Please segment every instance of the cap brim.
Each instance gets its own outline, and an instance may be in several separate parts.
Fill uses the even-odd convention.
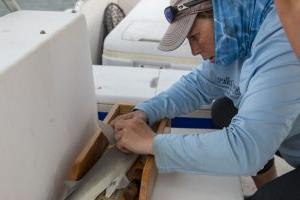
[[[183,43],[191,29],[197,16],[197,14],[192,14],[194,15],[189,15],[180,19],[176,20],[174,23],[170,24],[159,45],[158,48],[159,49],[163,51],[172,51],[176,49],[181,46],[182,42]]]

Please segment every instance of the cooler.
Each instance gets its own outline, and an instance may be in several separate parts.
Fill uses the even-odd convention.
[[[186,75],[191,72],[186,70],[181,70],[165,69],[161,69],[160,72],[159,81],[158,79],[157,89],[156,93],[158,94],[166,90],[170,87],[178,80],[184,75]]]
[[[98,109],[98,112],[106,112],[110,110],[112,106],[117,103],[122,104],[136,104],[144,101],[154,96],[155,96],[157,88],[157,81],[159,77],[159,69],[151,69],[127,67],[117,66],[95,66],[94,64],[93,69],[95,86]]]
[[[149,99],[166,90],[184,75],[190,73],[190,71],[184,70],[165,69],[145,68],[138,68],[122,66],[104,66],[94,65],[93,70],[98,111],[100,115],[100,118],[108,112],[114,104],[137,104]],[[183,117],[196,118],[210,118],[210,106],[202,106],[199,112],[195,112]],[[178,123],[182,124],[181,119]],[[178,124],[175,119],[174,123]]]
[[[128,15],[106,38],[104,43],[103,62],[104,65],[126,66],[153,68],[168,68],[186,70],[190,70],[202,62],[201,56],[192,56],[189,44],[187,39],[179,49],[171,52],[165,52],[158,50],[158,45],[169,25],[163,14],[164,10],[169,4],[169,0],[141,0],[131,11]]]

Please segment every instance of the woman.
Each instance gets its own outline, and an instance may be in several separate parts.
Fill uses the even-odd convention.
[[[182,78],[168,90],[149,100],[136,106],[137,111],[120,117],[113,122],[116,132],[117,145],[121,150],[144,154],[153,154],[160,172],[171,172],[176,171],[206,174],[233,175],[256,175],[277,152],[288,162],[295,167],[300,167],[300,91],[300,64],[290,45],[279,20],[272,0],[230,1],[216,0],[209,1],[205,0],[171,0],[171,6],[165,12],[167,19],[171,24],[160,45],[160,50],[173,50],[179,47],[187,36],[194,55],[201,54],[205,60],[202,70],[198,68],[188,75]],[[205,135],[155,135],[145,123],[146,120],[151,124],[164,117],[172,118],[179,115],[190,112],[223,96],[230,100],[237,111],[223,129]],[[296,170],[265,185],[251,199],[299,199],[300,170]],[[213,10],[213,20],[202,16],[210,16],[209,10]]]

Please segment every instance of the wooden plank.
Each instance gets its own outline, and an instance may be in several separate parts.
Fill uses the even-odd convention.
[[[73,164],[69,173],[68,179],[72,181],[80,180],[89,170],[96,162],[101,156],[109,144],[101,129],[99,129],[99,132],[94,135],[81,152],[78,156]],[[121,113],[120,112],[122,105],[114,105],[111,110],[106,117],[105,116],[104,122],[109,123],[117,116]],[[126,108],[127,110],[127,105]]]
[[[140,189],[140,191],[139,200],[150,200],[151,198],[151,196],[154,186],[158,173],[158,172],[157,168],[155,164],[154,157],[152,156],[148,156],[146,163],[144,167]]]
[[[69,176],[69,180],[73,181],[81,179],[97,161],[101,156],[109,144],[106,138],[99,128],[99,133],[95,134],[84,148],[83,150],[76,159],[70,171]],[[150,200],[151,196],[154,186],[158,171],[155,164],[154,157],[152,156],[147,156],[145,164],[142,175],[141,185],[139,197],[140,200]],[[127,113],[131,111],[134,106],[130,105],[114,105],[104,120],[104,122],[109,123],[115,118],[119,115]],[[170,121],[168,120],[162,120],[161,122],[156,124],[153,129],[158,133],[164,133],[165,127],[169,125]]]
[[[122,115],[120,114],[125,114],[131,112],[134,107],[133,105],[127,105],[121,104],[120,107],[120,113],[118,114]]]
[[[109,123],[119,115],[120,115],[121,106],[123,105],[116,104],[111,108],[110,113],[109,111],[106,117],[105,116],[104,122]]]
[[[147,159],[144,168],[142,176],[141,185],[140,189],[139,200],[150,200],[154,187],[154,186],[158,173],[157,166],[156,168],[154,157],[152,156],[147,156]],[[164,133],[164,129],[169,125],[170,125],[170,121],[166,119],[164,120],[162,120],[158,125],[157,129],[157,133],[162,134]]]
[[[71,168],[68,179],[72,181],[76,181],[82,178],[86,173],[96,162],[101,156],[108,145],[109,144],[107,139],[106,138],[103,133],[99,133],[95,134],[84,148],[83,150],[76,159]]]

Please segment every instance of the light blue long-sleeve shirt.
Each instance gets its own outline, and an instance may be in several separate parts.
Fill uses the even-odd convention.
[[[240,60],[229,66],[219,66],[208,62],[204,62],[202,71],[199,67],[189,74],[183,77],[168,90],[149,100],[135,107],[146,112],[150,123],[154,122],[165,117],[172,118],[195,110],[201,105],[211,103],[215,98],[226,96],[230,98],[238,109],[238,113],[232,120],[230,125],[224,129],[205,134],[185,135],[157,135],[154,139],[153,149],[157,166],[161,172],[171,172],[175,171],[205,174],[228,175],[255,175],[274,155],[278,149],[284,159],[294,166],[300,167],[300,64],[288,41],[274,7],[264,21],[252,45],[251,56],[244,60]]]

